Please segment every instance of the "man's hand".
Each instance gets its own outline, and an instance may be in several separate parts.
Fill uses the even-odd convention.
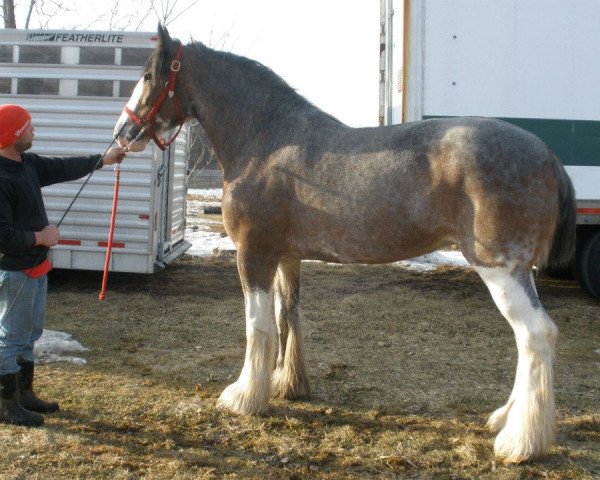
[[[42,246],[51,247],[57,244],[59,240],[59,229],[55,226],[46,226],[40,232],[35,232],[36,246]]]
[[[103,157],[102,159],[103,163],[103,166],[112,165],[116,163],[120,163],[126,155],[125,149],[120,147],[111,147]]]

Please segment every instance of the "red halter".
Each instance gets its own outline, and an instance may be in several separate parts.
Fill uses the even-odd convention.
[[[179,102],[174,92],[176,82],[176,78],[181,66],[181,60],[183,52],[183,45],[180,44],[175,56],[171,63],[168,79],[161,93],[152,106],[151,110],[143,120],[125,105],[124,110],[130,118],[133,121],[143,128],[147,127],[147,133],[161,150],[165,150],[177,137],[184,123],[184,119]],[[173,137],[168,141],[161,140],[157,137],[151,124],[152,121],[157,114],[162,104],[167,96],[173,99],[174,104],[179,120],[179,128]]]

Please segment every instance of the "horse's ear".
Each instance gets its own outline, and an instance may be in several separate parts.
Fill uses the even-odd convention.
[[[163,27],[161,23],[159,21],[158,27],[159,41],[159,45],[163,46],[164,47],[168,47],[172,41],[169,33],[166,27]]]

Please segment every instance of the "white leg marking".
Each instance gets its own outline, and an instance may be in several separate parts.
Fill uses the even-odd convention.
[[[529,286],[520,281],[506,268],[490,269],[475,267],[488,287],[496,304],[513,329],[518,349],[518,361],[514,387],[507,404],[493,413],[488,422],[489,427],[499,432],[495,442],[495,455],[508,463],[517,463],[541,456],[547,452],[554,440],[555,432],[555,410],[553,389],[552,366],[554,351],[558,330],[546,313],[537,299],[532,277],[530,275],[531,291],[526,291]]]
[[[274,291],[272,287],[269,293],[261,290],[251,291],[245,298],[245,307],[247,327],[251,327],[265,333],[271,334],[275,334],[274,305]]]
[[[245,295],[246,311],[246,332],[247,342],[245,359],[243,368],[237,381],[226,388],[221,395],[217,403],[217,407],[243,414],[252,414],[261,413],[267,411],[271,388],[271,377],[274,366],[275,340],[275,326],[273,304],[273,288],[268,292],[259,290],[251,291]]]

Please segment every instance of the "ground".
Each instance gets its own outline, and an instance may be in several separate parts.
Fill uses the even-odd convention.
[[[335,266],[312,262],[303,264],[301,300],[312,398],[297,402],[274,400],[269,414],[256,417],[234,416],[214,409],[221,390],[237,378],[242,364],[245,344],[242,296],[233,255],[220,258],[183,257],[164,271],[153,275],[111,274],[107,301],[98,303],[99,272],[55,271],[50,280],[47,328],[67,332],[92,350],[82,354],[89,362],[84,366],[61,363],[39,367],[37,384],[41,395],[61,399],[62,412],[49,416],[42,430],[0,425],[0,479],[109,478],[195,479],[200,478],[294,479],[383,478],[591,479],[600,477],[600,310],[598,302],[581,291],[574,282],[540,277],[537,282],[542,302],[560,329],[555,374],[559,424],[558,442],[546,459],[525,465],[506,467],[493,462],[493,436],[484,429],[487,415],[506,401],[511,389],[517,357],[512,331],[495,308],[485,286],[472,271],[446,267],[433,272],[410,272],[394,266]]]

